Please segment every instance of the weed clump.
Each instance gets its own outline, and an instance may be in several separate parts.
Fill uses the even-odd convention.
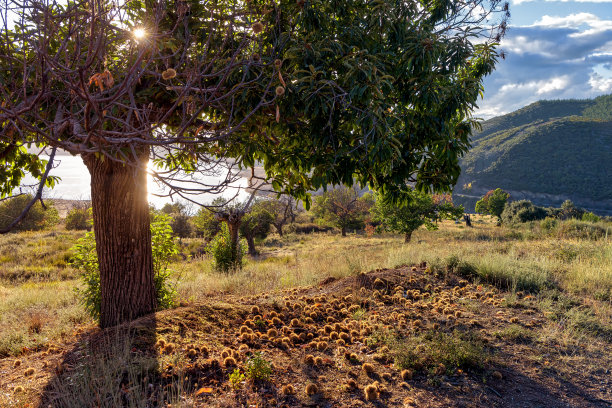
[[[268,381],[273,372],[272,365],[269,361],[264,358],[260,352],[255,353],[246,360],[245,367],[246,377],[253,382],[258,381]]]

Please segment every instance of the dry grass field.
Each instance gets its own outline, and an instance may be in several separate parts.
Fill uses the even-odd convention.
[[[105,407],[206,407],[277,407],[310,406],[333,407],[449,407],[606,407],[612,405],[612,297],[612,235],[594,239],[565,227],[549,231],[537,223],[516,228],[497,227],[489,218],[476,218],[473,229],[445,221],[437,231],[418,230],[407,245],[399,236],[325,234],[270,236],[260,244],[261,256],[248,260],[243,270],[232,275],[214,272],[207,256],[199,255],[197,239],[182,240],[182,254],[170,265],[181,305],[112,330],[100,331],[79,303],[73,288],[79,285],[78,272],[69,266],[71,245],[83,234],[61,230],[0,236],[0,406]]]

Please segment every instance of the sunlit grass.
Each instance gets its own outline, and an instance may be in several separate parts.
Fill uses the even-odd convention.
[[[609,324],[612,314],[610,299],[612,291],[612,238],[595,240],[558,238],[542,233],[535,225],[513,229],[496,226],[492,219],[475,217],[473,229],[448,221],[441,224],[438,231],[417,230],[410,243],[405,244],[401,236],[387,235],[366,236],[353,234],[344,238],[334,233],[272,235],[258,245],[261,255],[247,261],[243,270],[228,274],[213,271],[210,258],[202,255],[174,261],[170,266],[180,300],[187,303],[205,301],[215,294],[245,295],[316,284],[329,277],[340,278],[379,268],[389,268],[426,262],[435,271],[445,272],[452,263],[459,273],[468,273],[475,281],[492,284],[509,291],[546,292],[553,288],[584,299],[602,324]],[[87,316],[74,293],[78,272],[69,267],[70,248],[83,232],[51,231],[0,236],[0,355],[14,353],[21,348],[60,338],[79,324],[94,324]],[[32,333],[27,323],[34,316],[43,320],[40,333]],[[183,240],[186,247],[196,247],[202,244],[196,239]]]

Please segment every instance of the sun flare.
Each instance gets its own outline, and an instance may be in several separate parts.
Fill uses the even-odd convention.
[[[133,30],[133,34],[136,39],[143,39],[146,35],[146,31],[142,28],[137,28]]]

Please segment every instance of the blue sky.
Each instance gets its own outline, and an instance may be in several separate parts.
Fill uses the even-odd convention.
[[[586,1],[510,0],[511,17],[508,31],[501,43],[501,48],[507,55],[506,59],[500,61],[495,72],[485,80],[485,98],[480,101],[476,116],[486,118],[510,112],[541,99],[591,98],[599,95],[612,93],[612,0],[600,0]]]

